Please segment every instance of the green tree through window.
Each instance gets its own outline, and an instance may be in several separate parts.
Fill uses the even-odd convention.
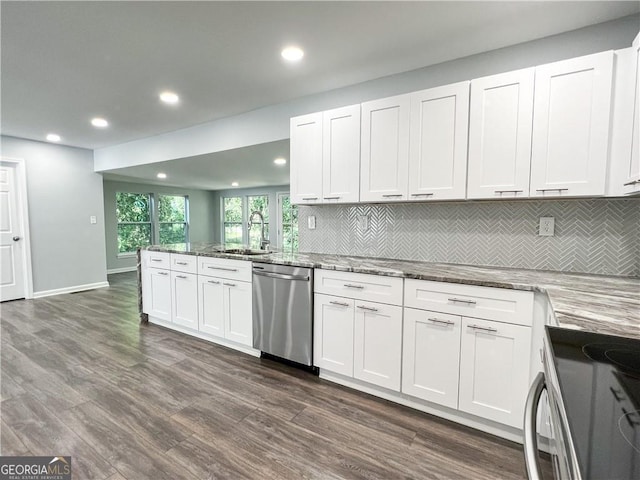
[[[158,207],[159,239],[161,244],[187,243],[189,241],[187,216],[188,208],[188,199],[184,196],[177,196],[159,195]]]
[[[258,211],[263,215],[265,226],[264,224],[265,239],[269,240],[269,198],[265,195],[258,196],[247,196],[248,208],[247,214],[249,218],[252,212]],[[253,219],[254,222],[248,230],[249,247],[257,249],[260,248],[261,238],[261,226],[257,214]]]
[[[281,250],[284,252],[298,252],[298,210],[297,205],[292,205],[290,201],[290,194],[279,194],[281,221]]]
[[[118,244],[118,253],[134,253],[138,247],[147,246],[151,244],[152,234],[151,211],[151,198],[149,194],[131,193],[118,192],[116,195],[116,209]]]
[[[243,236],[242,232],[243,220],[243,206],[242,197],[227,197],[223,199],[223,222],[224,226],[223,235],[223,241],[224,245],[239,246],[243,245]]]

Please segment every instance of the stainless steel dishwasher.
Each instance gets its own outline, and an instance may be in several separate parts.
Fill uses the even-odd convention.
[[[312,368],[313,326],[313,269],[273,264],[253,263],[253,346],[265,354],[287,360]]]

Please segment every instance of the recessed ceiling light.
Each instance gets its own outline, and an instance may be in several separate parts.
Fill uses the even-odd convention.
[[[53,142],[58,142],[62,139],[61,138],[59,135],[52,133],[51,133],[46,136],[46,138],[47,140]]]
[[[108,126],[109,124],[107,120],[103,118],[97,117],[96,117],[91,120],[91,124],[96,127],[103,128]]]
[[[239,185],[239,183],[234,181],[234,182],[231,183],[231,186],[234,187],[238,187]]]
[[[285,158],[280,157],[275,159],[274,160],[274,164],[279,165],[285,165],[287,162]]]
[[[304,55],[304,51],[300,48],[295,46],[291,46],[284,48],[281,52],[282,57],[286,60],[294,62],[302,59]]]
[[[161,179],[165,179],[167,178],[167,174],[161,172],[157,174],[157,178]]]
[[[170,104],[177,104],[179,101],[179,96],[176,94],[172,92],[168,91],[163,91],[159,96],[160,100],[165,103]]]

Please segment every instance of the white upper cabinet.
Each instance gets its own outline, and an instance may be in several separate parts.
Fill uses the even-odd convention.
[[[625,182],[623,183],[624,193],[640,193],[640,33],[633,42],[633,62],[634,84],[633,115],[632,132],[631,151],[629,161],[629,167]]]
[[[410,111],[409,186],[409,200],[465,199],[466,185],[469,96],[469,81],[459,83],[412,93],[410,97]]]
[[[323,175],[322,134],[322,124],[323,114],[320,112],[307,115],[291,118],[290,123],[290,183],[291,203],[296,204],[302,203],[304,204],[321,203],[323,194],[322,179]]]
[[[353,203],[359,201],[360,173],[360,105],[354,105],[323,112],[322,135],[323,139],[322,158],[322,189],[323,195],[322,199],[324,203]]]
[[[608,154],[613,62],[613,52],[609,51],[536,67],[530,193],[530,197],[585,196],[598,196],[604,194]]]
[[[472,80],[469,121],[468,184],[467,199],[516,198],[529,196],[529,183],[534,93],[534,68],[530,68]]]
[[[361,160],[360,201],[395,201],[407,199],[408,177],[410,102],[410,95],[402,95],[393,97],[362,103]]]

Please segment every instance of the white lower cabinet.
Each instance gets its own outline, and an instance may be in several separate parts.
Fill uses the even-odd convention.
[[[354,308],[355,301],[351,299],[331,296],[320,294],[315,294],[314,301],[314,365],[325,370],[351,377],[354,372]]]
[[[224,338],[224,295],[222,279],[212,278],[204,276],[198,276],[198,286],[199,300],[198,304],[199,310],[199,324],[198,328],[200,332]]]
[[[531,338],[531,327],[463,317],[462,322],[459,397],[459,410],[517,428],[522,428],[524,413],[524,406],[529,386],[529,369]]]
[[[396,391],[400,391],[401,366],[402,326],[402,308],[398,306],[356,301],[355,306],[354,345],[354,377],[367,382]]]
[[[455,409],[458,407],[458,385],[460,361],[460,338],[462,318],[459,316],[420,310],[405,307],[404,314],[403,355],[402,370],[402,392],[406,394]]]
[[[171,297],[172,309],[171,321],[177,325],[197,330],[198,326],[198,298],[197,275],[172,271],[171,274],[172,293]]]
[[[169,270],[153,268],[143,268],[142,275],[142,288],[143,312],[153,317],[166,321],[171,321],[172,311],[171,278]]]

